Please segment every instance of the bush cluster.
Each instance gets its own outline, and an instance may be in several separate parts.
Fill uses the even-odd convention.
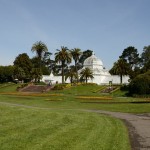
[[[46,85],[46,83],[42,82],[38,82],[33,84],[37,85]]]
[[[98,85],[95,83],[83,83],[81,84],[86,86],[89,85]]]
[[[29,83],[25,83],[20,85],[17,87],[17,90],[19,90],[29,85],[27,84]]]
[[[103,97],[95,96],[78,96],[75,98],[79,99],[88,100],[112,100],[112,97],[108,97],[104,96]]]
[[[56,84],[53,88],[53,90],[62,90],[66,88],[68,88],[72,85],[70,84]]]
[[[139,95],[143,95],[150,94],[150,71],[146,72],[148,73],[138,75],[138,76],[133,79],[129,85],[129,94],[131,95],[135,95],[135,94]]]
[[[122,91],[128,91],[129,90],[129,86],[125,84],[121,86],[120,89]]]

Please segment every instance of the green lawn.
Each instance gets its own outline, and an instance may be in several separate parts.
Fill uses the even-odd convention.
[[[119,92],[110,94],[103,94],[99,92],[103,87],[95,85],[86,85],[74,86],[70,88],[64,90],[52,91],[46,93],[38,94],[33,94],[29,93],[25,95],[24,93],[18,92],[14,89],[19,85],[14,84],[12,85],[3,87],[3,85],[0,85],[0,117],[1,115],[0,124],[0,150],[18,150],[22,149],[27,150],[47,150],[45,149],[54,150],[103,150],[130,150],[129,141],[127,130],[122,121],[103,115],[81,111],[82,110],[92,109],[97,110],[103,110],[134,113],[143,113],[150,112],[150,106],[149,99],[145,99],[133,98],[122,97],[124,93]],[[149,103],[138,103],[140,102],[144,102],[146,101]],[[89,97],[86,99],[82,98]]]
[[[16,92],[16,88],[20,85],[19,84],[11,83],[8,83],[4,84],[0,84],[0,92]]]
[[[120,120],[116,119],[106,116],[93,113],[82,112],[78,111],[56,110],[47,110],[35,108],[29,108],[19,107],[4,105],[0,104],[0,117],[1,115],[0,124],[0,149],[3,150],[64,150],[111,150],[130,150],[128,135],[127,131],[124,125]]]
[[[123,98],[115,98],[118,103],[114,102],[114,104],[111,100],[112,103],[103,103],[103,101],[101,102],[80,102],[79,100],[71,98],[71,96],[56,97],[51,96],[47,97],[36,97],[20,96],[4,95],[0,95],[0,102],[5,102],[17,104],[21,104],[29,106],[39,107],[44,108],[66,109],[72,109],[76,110],[81,109],[90,109],[114,111],[119,112],[138,113],[145,113],[150,112],[150,103],[130,103],[133,101],[137,101],[136,97],[134,100],[133,98],[125,100],[127,99]],[[124,101],[128,101],[126,102],[124,104]],[[138,101],[140,101],[139,98]]]
[[[15,95],[16,94],[10,95],[14,92],[14,88],[18,85],[13,85],[11,90],[11,85],[10,87],[4,89],[0,88],[0,102],[5,102],[21,104],[32,106],[41,107],[51,108],[76,109],[98,109],[112,111],[124,112],[135,113],[143,113],[150,112],[150,99],[125,97],[116,97],[115,93],[108,95],[100,93],[98,89],[102,88],[100,87],[102,86],[94,85],[86,85],[74,86],[65,90],[51,91],[40,96],[40,94],[34,95],[33,96]],[[89,100],[83,99],[85,100],[79,99],[77,98],[81,96],[94,97],[103,97],[105,98],[102,100],[97,100],[95,99]],[[110,100],[104,99],[111,96],[112,100]],[[120,95],[124,94],[119,91],[119,92],[117,92],[117,96],[120,92]],[[55,94],[59,96],[53,96],[53,94]],[[7,92],[11,91],[11,93]]]

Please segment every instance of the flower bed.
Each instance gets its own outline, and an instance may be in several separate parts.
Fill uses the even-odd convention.
[[[47,101],[62,101],[62,99],[44,99]]]
[[[110,97],[102,97],[88,96],[77,96],[76,99],[89,100],[112,100],[114,98]]]
[[[32,96],[37,97],[35,96],[39,97],[43,97],[54,96],[63,96],[63,94],[43,94],[39,93],[41,94],[37,93],[39,94],[33,93],[19,93],[13,92],[15,93],[11,92],[7,92],[5,93],[0,93],[2,95],[11,95],[24,96]]]
[[[62,90],[66,88],[70,88],[71,86],[71,84],[57,84],[51,89],[54,90]]]
[[[23,83],[25,84],[21,84],[17,87],[17,91],[18,91],[23,88],[29,85],[27,84],[29,83]]]

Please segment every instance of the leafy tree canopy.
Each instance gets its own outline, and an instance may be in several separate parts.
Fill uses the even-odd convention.
[[[50,56],[53,54],[49,52],[45,52],[43,59],[43,63],[47,66],[49,67],[51,64],[51,60]]]
[[[18,67],[22,69],[25,75],[24,74],[24,78],[30,78],[32,68],[32,64],[31,60],[27,54],[25,53],[21,53],[23,54],[19,54],[15,59],[14,64],[15,67]]]
[[[12,82],[13,81],[13,77],[14,67],[12,66],[0,66],[0,81],[1,83],[6,82]]]
[[[25,79],[26,77],[26,75],[24,69],[18,66],[15,66],[14,71],[14,79],[17,79],[21,81]]]
[[[84,64],[85,59],[91,56],[93,51],[91,50],[86,50],[85,52],[84,50],[79,60],[79,62],[81,65],[80,69],[81,68],[83,67],[83,62]]]
[[[32,68],[31,75],[32,73],[32,78],[35,82],[39,82],[41,78],[42,74],[41,69],[39,68]]]
[[[142,72],[146,72],[146,71],[150,70],[150,44],[149,46],[145,46],[141,55],[142,71]]]
[[[122,56],[121,54],[120,58],[127,60],[126,61],[129,65],[132,70],[139,65],[140,61],[139,55],[137,49],[134,47],[130,46],[125,49],[123,51]]]
[[[150,94],[150,71],[147,72],[143,74],[141,74],[134,78],[129,85],[129,92],[131,95],[138,94],[136,95],[141,95]]]

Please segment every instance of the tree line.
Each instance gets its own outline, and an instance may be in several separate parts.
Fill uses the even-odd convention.
[[[0,81],[1,83],[6,82],[11,82],[15,80],[17,80],[27,82],[33,80],[36,82],[40,81],[42,75],[48,75],[52,72],[55,76],[61,75],[62,77],[62,83],[64,83],[67,78],[70,78],[71,82],[74,80],[78,81],[79,79],[78,70],[82,68],[85,59],[92,55],[92,50],[87,50],[83,51],[82,52],[80,48],[68,49],[69,48],[63,46],[59,49],[56,50],[54,61],[52,58],[51,60],[52,53],[48,51],[48,46],[47,48],[46,44],[41,41],[37,41],[39,42],[34,43],[31,48],[31,51],[36,54],[33,58],[29,58],[28,54],[26,53],[19,54],[15,59],[12,66],[0,66]],[[87,81],[87,77],[82,75],[81,80],[85,80],[83,78],[85,77],[86,82]],[[89,77],[92,77],[92,72],[90,72]],[[75,64],[71,64],[73,59]]]
[[[120,75],[120,79],[122,84],[122,76],[125,75],[129,75],[129,76],[131,80],[135,78],[136,76],[140,74],[145,73],[149,70],[150,70],[150,46],[145,46],[143,49],[143,51],[140,55],[135,47],[130,46],[125,49],[124,49],[122,53],[119,57],[117,61],[115,62],[113,66],[110,70],[109,72],[112,74],[116,75]]]
[[[60,75],[62,76],[62,83],[64,83],[67,78],[70,78],[70,81],[76,80],[78,83],[78,80],[85,80],[87,82],[87,78],[92,78],[92,73],[89,69],[85,70],[82,71],[80,76],[81,78],[79,79],[78,70],[82,68],[85,59],[92,55],[92,50],[87,50],[83,51],[79,48],[69,49],[68,48],[63,46],[59,49],[56,50],[56,53],[54,53],[54,59],[55,60],[51,59],[52,53],[48,51],[48,48],[45,43],[39,41],[35,43],[31,46],[31,51],[36,54],[34,58],[29,58],[28,54],[24,53],[20,54],[15,58],[13,66],[0,66],[0,82],[8,82],[13,81],[16,79],[27,82],[33,80],[37,83],[39,81],[42,75],[48,75],[52,72],[55,76]],[[124,49],[122,53],[119,57],[118,59],[113,65],[109,72],[112,74],[116,75],[120,75],[120,81],[122,84],[122,76],[125,75],[129,75],[130,79],[133,80],[137,75],[145,73],[150,70],[150,45],[143,48],[143,51],[140,55],[135,47],[131,46],[128,47]],[[74,64],[72,64],[72,59],[74,62]]]
[[[110,71],[111,74],[115,74],[120,75],[120,81],[122,84],[122,79],[123,75],[129,75],[130,79],[129,85],[127,86],[128,94],[133,96],[134,95],[149,95],[150,93],[150,46],[145,46],[143,49],[143,51],[140,55],[135,47],[130,46],[123,50],[123,51],[119,58],[114,64]]]

